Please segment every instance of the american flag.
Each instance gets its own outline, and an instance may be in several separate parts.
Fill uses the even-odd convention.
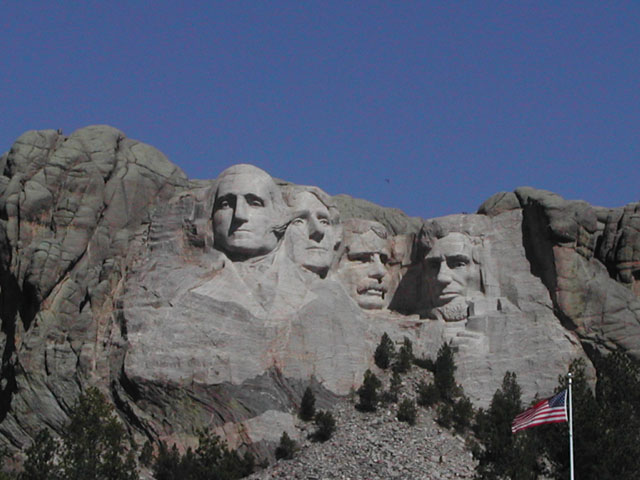
[[[547,423],[555,423],[568,421],[566,406],[567,389],[552,397],[539,402],[527,410],[521,413],[514,418],[511,429],[513,433],[531,427]]]

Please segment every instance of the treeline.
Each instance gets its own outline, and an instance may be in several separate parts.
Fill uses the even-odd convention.
[[[180,453],[174,444],[170,449],[164,441],[160,443],[155,457],[151,443],[147,442],[140,448],[134,444],[103,394],[95,388],[89,388],[81,395],[72,409],[69,422],[65,426],[60,438],[53,438],[47,429],[40,430],[30,447],[26,449],[22,472],[13,474],[0,471],[0,480],[139,480],[138,464],[150,468],[156,480],[230,480],[242,478],[254,471],[254,460],[251,454],[240,455],[237,451],[230,450],[219,437],[207,431],[199,431],[199,446],[194,450],[189,448],[186,452]],[[7,453],[5,449],[0,457],[2,461],[1,470],[7,458]]]
[[[585,374],[585,363],[581,360],[574,361],[569,368],[572,373],[574,464],[575,478],[601,480],[636,480],[640,474],[640,371],[637,364],[621,351],[596,358],[597,382],[594,390],[590,387]],[[477,413],[474,428],[478,441],[474,453],[479,460],[478,477],[484,479],[533,479],[544,476],[560,480],[569,478],[569,443],[567,423],[543,425],[512,434],[510,428],[513,417],[527,407],[521,403],[521,391],[514,373],[506,373],[502,386],[495,394],[488,409]],[[556,393],[567,388],[567,377],[560,377]]]
[[[537,479],[541,477],[562,480],[569,478],[569,444],[567,423],[542,425],[512,434],[511,425],[514,417],[530,406],[523,403],[516,374],[510,371],[505,374],[501,387],[495,393],[488,408],[475,410],[463,390],[455,381],[455,349],[449,344],[442,344],[435,360],[414,357],[409,340],[405,338],[399,352],[395,352],[395,344],[385,332],[373,358],[379,369],[393,369],[389,390],[384,391],[380,380],[370,371],[366,372],[359,393],[360,402],[355,406],[364,411],[375,411],[377,405],[397,398],[398,373],[405,372],[413,365],[433,371],[433,383],[421,381],[413,393],[419,406],[434,409],[436,421],[442,426],[464,435],[477,461],[476,478],[486,480],[514,479],[521,480]],[[595,388],[590,385],[585,372],[586,366],[582,359],[571,362],[569,370],[572,374],[574,455],[575,478],[591,480],[636,480],[640,475],[640,367],[624,352],[615,352],[606,356],[595,355],[594,363],[597,373]],[[415,422],[415,403],[406,397],[398,406],[397,418],[411,424]],[[567,376],[560,376],[555,390],[556,394],[569,386]]]
[[[499,389],[495,393],[488,408],[475,410],[463,390],[455,381],[455,349],[449,344],[442,344],[435,359],[414,357],[411,342],[405,338],[397,352],[394,343],[385,332],[374,356],[375,364],[383,370],[391,370],[387,386],[370,370],[366,370],[355,407],[364,412],[375,412],[380,405],[396,404],[396,419],[414,425],[419,407],[433,409],[437,423],[465,436],[477,462],[476,478],[489,480],[510,479],[526,480],[539,478],[566,479],[569,475],[568,424],[543,425],[512,434],[511,424],[515,416],[526,409],[515,372],[507,372]],[[250,452],[243,455],[231,449],[217,436],[207,431],[199,432],[199,446],[182,453],[162,442],[154,448],[148,441],[141,447],[134,444],[104,396],[96,388],[90,388],[79,397],[60,438],[53,438],[44,428],[26,451],[22,472],[14,474],[0,472],[0,480],[139,480],[139,465],[149,469],[157,480],[209,480],[238,479],[253,473],[256,463]],[[573,418],[575,478],[592,480],[636,480],[640,471],[640,368],[626,354],[618,352],[596,358],[597,381],[594,389],[587,380],[584,361],[576,360],[569,366],[573,376]],[[309,437],[315,441],[324,442],[332,436],[338,426],[330,411],[316,411],[314,393],[308,387],[301,400],[299,415],[302,420],[315,423],[316,430]],[[433,373],[433,382],[420,381],[413,391],[403,391],[401,376],[415,367],[427,369]],[[294,458],[298,446],[284,431],[275,454],[280,460]],[[567,389],[567,377],[561,376],[555,392]],[[4,463],[7,458],[7,451],[0,451],[0,460]]]

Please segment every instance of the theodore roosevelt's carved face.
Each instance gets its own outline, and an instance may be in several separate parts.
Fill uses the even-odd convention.
[[[274,250],[279,241],[275,230],[280,220],[280,204],[283,204],[280,192],[270,176],[261,169],[248,165],[234,165],[221,173],[219,177],[213,212],[214,241],[217,248],[239,259],[243,259],[266,254]]]
[[[333,260],[336,237],[335,227],[331,224],[329,209],[313,194],[307,191],[302,191],[293,197],[293,219],[287,229],[287,249],[291,258],[298,264],[309,270],[314,272],[323,277],[325,276]]]
[[[389,302],[388,295],[390,276],[387,266],[390,255],[389,241],[385,227],[376,222],[362,221],[369,227],[355,232],[349,230],[346,225],[343,239],[344,245],[344,251],[340,259],[336,273],[338,277],[351,296],[362,309],[381,309],[386,307]]]
[[[432,307],[438,309],[446,320],[458,320],[466,317],[467,308],[466,299],[476,292],[481,292],[480,267],[473,261],[471,240],[465,235],[460,233],[451,233],[434,241],[431,249],[426,255],[423,261],[424,275],[429,300]]]

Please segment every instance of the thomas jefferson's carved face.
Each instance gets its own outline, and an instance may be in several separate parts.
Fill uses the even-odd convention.
[[[294,199],[294,217],[287,229],[287,248],[290,256],[297,264],[324,277],[331,264],[334,256],[335,232],[330,222],[329,210],[316,196],[309,192],[299,192]]]
[[[466,314],[466,298],[472,294],[481,290],[480,268],[472,259],[472,245],[468,237],[460,233],[451,233],[435,241],[432,248],[424,259],[423,264],[428,296],[432,307],[441,308],[445,311],[449,309],[464,309]]]
[[[389,288],[390,276],[387,266],[390,255],[388,239],[382,238],[371,229],[364,233],[345,235],[345,251],[340,260],[336,273],[350,295],[362,309],[381,309],[386,307],[389,302],[387,295]],[[378,226],[383,230],[382,224]]]
[[[274,232],[278,219],[278,214],[273,201],[273,193],[277,187],[269,175],[255,167],[243,166],[244,168],[230,167],[221,174],[216,196],[213,215],[214,239],[216,246],[222,250],[233,255],[246,258],[265,254],[274,250],[278,243],[278,238]]]

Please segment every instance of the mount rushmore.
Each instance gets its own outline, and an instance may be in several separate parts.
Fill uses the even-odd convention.
[[[59,431],[79,393],[93,384],[105,393],[137,442],[165,440],[183,446],[195,444],[197,428],[211,427],[231,444],[266,452],[285,430],[295,436],[295,411],[305,388],[310,384],[322,406],[357,389],[367,368],[375,370],[372,355],[384,331],[397,342],[409,337],[417,356],[433,357],[444,341],[456,346],[457,380],[475,404],[486,407],[507,370],[516,372],[526,400],[550,393],[573,358],[584,358],[593,374],[589,358],[598,353],[622,349],[638,360],[640,352],[640,202],[617,208],[598,207],[528,187],[496,194],[483,203],[476,212],[425,220],[344,195],[331,196],[315,186],[293,185],[249,164],[230,165],[213,180],[190,180],[160,152],[108,126],[90,126],[67,136],[56,130],[28,131],[0,159],[0,302],[2,358],[0,377],[0,441],[14,448],[24,448],[43,426]]]

